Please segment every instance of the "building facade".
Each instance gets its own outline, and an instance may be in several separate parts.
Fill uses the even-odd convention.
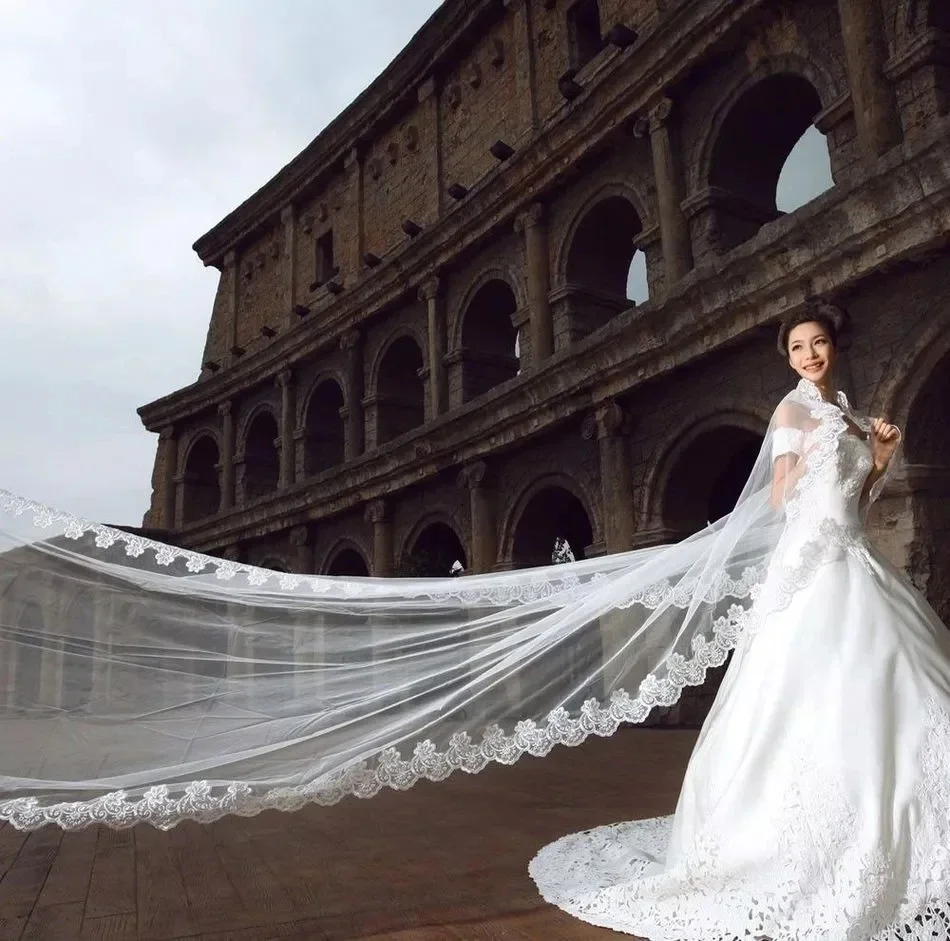
[[[775,349],[775,321],[819,297],[848,309],[855,329],[842,359],[842,384],[859,410],[884,415],[906,429],[902,468],[874,516],[875,537],[947,618],[950,611],[950,505],[950,132],[950,4],[932,0],[447,0],[377,81],[278,174],[195,244],[201,260],[221,271],[198,381],[140,409],[142,421],[160,436],[146,526],[164,530],[178,545],[299,573],[391,575],[489,571],[549,562],[556,539],[566,539],[575,555],[594,555],[676,540],[730,509],[754,457],[775,404],[795,378]],[[785,161],[805,132],[824,136],[833,186],[792,212],[780,211],[775,196]]]

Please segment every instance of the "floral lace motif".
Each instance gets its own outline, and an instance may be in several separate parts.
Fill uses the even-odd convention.
[[[882,846],[862,841],[861,811],[848,798],[840,781],[812,758],[812,743],[800,740],[787,757],[790,787],[777,805],[777,813],[756,840],[773,843],[761,856],[773,862],[756,868],[731,869],[724,861],[732,834],[706,830],[697,835],[686,854],[668,869],[661,866],[672,837],[673,816],[608,825],[569,835],[543,848],[528,868],[546,900],[592,924],[661,941],[736,941],[740,938],[776,938],[785,941],[931,941],[950,938],[950,823],[945,816],[950,797],[944,758],[950,743],[950,713],[931,702],[918,793],[921,812],[908,870],[894,864]]]

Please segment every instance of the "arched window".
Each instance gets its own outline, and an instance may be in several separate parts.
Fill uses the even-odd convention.
[[[187,524],[216,514],[220,509],[221,495],[218,472],[218,466],[220,458],[218,447],[214,439],[209,435],[203,435],[195,441],[189,450],[185,466],[183,486],[183,522]]]
[[[425,417],[425,395],[423,379],[421,373],[424,363],[422,352],[414,339],[408,336],[403,336],[393,342],[386,351],[379,366],[377,389],[377,444],[383,444],[423,424]]]
[[[309,476],[317,474],[343,463],[345,458],[345,438],[344,421],[340,411],[344,405],[344,396],[339,386],[332,378],[321,382],[310,397],[305,418],[305,474]]]
[[[643,228],[641,219],[629,200],[619,194],[601,199],[587,210],[573,234],[568,251],[566,270],[566,297],[567,325],[570,341],[576,341],[604,324],[621,311],[649,299],[645,254],[636,247],[635,240]]]
[[[279,433],[277,421],[270,412],[261,412],[253,420],[247,432],[245,444],[243,480],[243,491],[245,499],[251,500],[273,492],[278,488],[280,473],[280,460],[277,444]]]
[[[819,94],[807,79],[795,73],[780,73],[765,78],[746,90],[731,108],[716,137],[709,168],[709,210],[715,215],[712,223],[718,248],[725,250],[747,241],[766,223],[806,203],[833,185],[826,140],[812,123],[823,107]]]
[[[516,376],[519,370],[518,334],[512,319],[517,307],[515,296],[509,285],[500,279],[494,279],[481,286],[463,313],[461,338],[462,378],[462,401],[467,401]]]

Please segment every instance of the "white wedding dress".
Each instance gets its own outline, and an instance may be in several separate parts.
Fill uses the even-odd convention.
[[[865,539],[859,499],[871,465],[867,420],[851,414],[846,398],[827,404],[804,379],[797,390],[812,401],[813,428],[776,430],[772,455],[793,451],[810,463],[786,505],[786,526],[714,704],[697,740],[674,816],[615,824],[564,837],[540,850],[529,870],[545,899],[586,922],[656,941],[713,941],[765,937],[779,941],[903,941],[950,937],[950,633],[919,593]]]

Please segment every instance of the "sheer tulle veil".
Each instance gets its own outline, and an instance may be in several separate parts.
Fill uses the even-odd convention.
[[[827,404],[805,380],[777,408],[750,476],[733,513],[681,543],[535,569],[441,579],[364,579],[282,574],[186,551],[84,520],[0,490],[0,679],[0,818],[24,830],[52,823],[71,830],[98,822],[121,828],[145,821],[166,829],[185,819],[209,821],[227,814],[252,815],[266,808],[295,809],[309,802],[331,804],[350,794],[368,799],[382,788],[406,789],[421,779],[440,780],[458,770],[476,773],[492,762],[506,763],[615,732],[621,723],[643,723],[657,708],[674,705],[687,686],[701,684],[709,668],[722,664],[742,633],[782,597],[757,598],[785,526],[785,509],[771,494],[773,455],[795,448],[822,409],[847,410],[847,401]]]

